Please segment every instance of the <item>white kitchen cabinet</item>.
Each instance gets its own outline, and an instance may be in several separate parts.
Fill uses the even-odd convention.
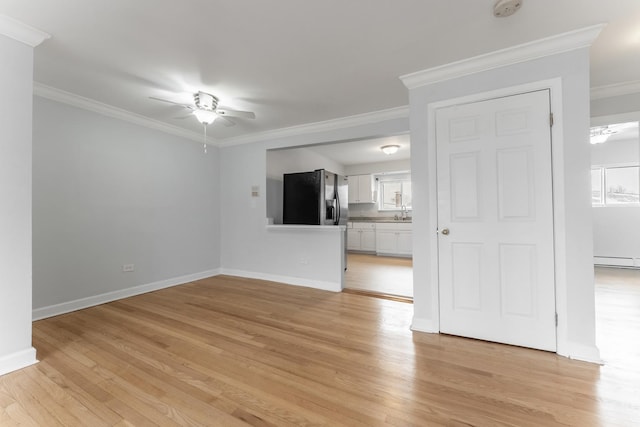
[[[354,175],[348,177],[348,203],[375,203],[376,201],[375,181],[373,175]]]
[[[376,253],[380,255],[405,256],[412,256],[412,223],[378,223],[376,227]]]
[[[365,251],[376,252],[376,242],[375,229],[362,229],[361,232],[361,250]]]
[[[360,234],[359,230],[355,229],[347,229],[347,249],[350,250],[360,250],[361,244]]]
[[[347,246],[348,250],[371,252],[376,252],[376,233],[375,235],[376,224],[367,222],[354,222],[352,228],[347,228]]]

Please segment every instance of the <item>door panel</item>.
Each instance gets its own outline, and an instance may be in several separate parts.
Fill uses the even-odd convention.
[[[535,278],[536,252],[535,245],[525,245],[501,244],[499,248],[500,258],[500,282],[502,301],[502,313],[507,316],[514,315],[528,317],[535,317],[535,312],[536,276]]]
[[[555,295],[553,245],[553,228],[549,91],[544,90],[474,103],[442,108],[436,111],[438,230],[449,229],[449,234],[439,233],[438,241],[440,301],[440,323],[442,332],[499,342],[555,351]]]
[[[476,243],[453,243],[451,247],[452,270],[453,302],[454,309],[459,310],[468,310],[481,311],[482,307],[482,244]]]
[[[535,211],[534,206],[535,201],[533,167],[533,150],[529,147],[517,149],[497,150],[498,198],[499,219],[503,221],[506,220],[534,220],[534,215]]]
[[[473,219],[477,220],[480,215],[480,211],[479,200],[481,196],[479,186],[480,181],[478,178],[480,172],[479,157],[477,152],[471,152],[462,154],[452,155],[450,160],[451,198],[451,212],[452,214],[451,221],[461,221]]]

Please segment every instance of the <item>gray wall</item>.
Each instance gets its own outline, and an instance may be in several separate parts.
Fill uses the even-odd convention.
[[[34,97],[33,204],[33,307],[39,309],[160,282],[168,283],[181,277],[217,269],[220,265],[219,241],[220,201],[218,166],[218,149],[209,146],[208,154],[204,154],[202,145],[185,139],[39,97]],[[122,273],[122,264],[135,264],[135,272]]]

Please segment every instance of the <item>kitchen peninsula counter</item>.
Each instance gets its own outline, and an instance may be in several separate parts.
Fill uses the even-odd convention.
[[[384,223],[412,223],[412,218],[410,217],[404,220],[400,219],[394,219],[394,217],[349,217],[348,222],[361,222]]]

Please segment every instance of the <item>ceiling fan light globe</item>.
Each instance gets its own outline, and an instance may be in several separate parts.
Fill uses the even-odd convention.
[[[214,122],[214,121],[217,117],[217,115],[214,111],[210,110],[201,109],[197,109],[192,112],[200,123],[208,125]]]

